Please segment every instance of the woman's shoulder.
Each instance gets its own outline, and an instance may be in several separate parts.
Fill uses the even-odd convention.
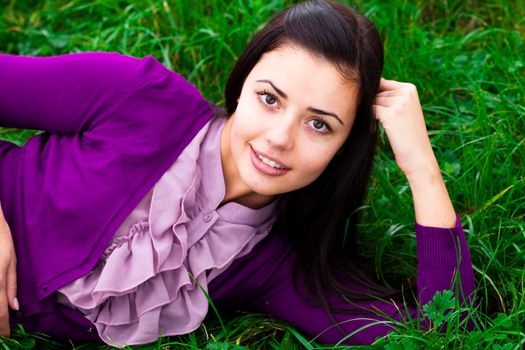
[[[175,128],[180,130],[182,121],[194,122],[200,119],[209,119],[212,114],[213,105],[203,97],[199,90],[178,73],[168,68],[151,55],[140,58],[113,52],[84,52],[65,55],[60,58],[69,61],[82,76],[79,82],[95,90],[93,100],[97,108],[93,108],[97,113],[95,126],[119,125],[125,129],[127,134],[133,134],[134,129],[143,141],[152,140],[158,140],[158,135],[167,134]],[[96,127],[89,130],[97,132]],[[100,131],[107,129],[103,127]]]

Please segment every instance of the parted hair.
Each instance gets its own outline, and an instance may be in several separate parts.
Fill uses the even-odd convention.
[[[372,105],[378,90],[383,64],[383,46],[381,38],[371,21],[351,8],[331,1],[314,0],[297,4],[275,15],[260,32],[255,35],[238,59],[228,79],[225,91],[225,105],[227,116],[235,112],[244,81],[263,54],[286,44],[296,45],[333,64],[344,79],[358,85],[357,110],[354,123],[348,138],[319,178],[306,187],[281,195],[277,220],[274,226],[274,234],[286,235],[294,246],[297,256],[294,273],[296,282],[300,279],[312,296],[330,310],[325,295],[326,287],[356,298],[367,298],[363,291],[380,296],[392,294],[392,290],[381,286],[363,267],[356,248],[356,228],[358,207],[362,206],[367,192],[377,138],[376,123]],[[354,288],[356,283],[364,288]]]

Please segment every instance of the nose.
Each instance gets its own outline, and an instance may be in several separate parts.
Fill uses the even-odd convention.
[[[281,118],[277,118],[271,126],[266,130],[265,137],[266,141],[273,147],[277,148],[281,150],[289,150],[293,148],[294,140],[294,125],[292,117],[286,117],[282,116]]]

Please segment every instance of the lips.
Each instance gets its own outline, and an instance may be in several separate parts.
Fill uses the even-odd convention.
[[[251,150],[251,160],[255,168],[261,172],[266,175],[275,176],[279,176],[285,174],[291,169],[282,163],[282,162],[263,153],[255,151],[252,147]]]

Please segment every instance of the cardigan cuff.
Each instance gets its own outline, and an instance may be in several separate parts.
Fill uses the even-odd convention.
[[[459,216],[456,213],[456,223],[455,227],[449,228],[441,228],[425,226],[415,223],[415,227],[418,258],[418,265],[429,267],[449,267],[458,266],[461,249],[461,245],[466,244]]]

